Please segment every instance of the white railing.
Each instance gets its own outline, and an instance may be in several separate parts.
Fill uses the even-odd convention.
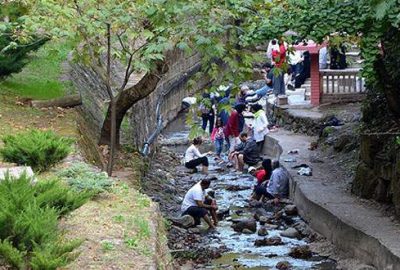
[[[351,69],[337,70],[326,69],[320,70],[320,75],[321,83],[320,85],[322,94],[353,94],[364,93],[365,91],[364,79],[362,78],[360,73],[360,69],[356,68]]]

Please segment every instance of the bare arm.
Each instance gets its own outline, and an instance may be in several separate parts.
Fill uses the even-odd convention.
[[[211,205],[208,205],[204,204],[204,202],[200,200],[196,200],[196,202],[197,206],[207,209],[215,209],[215,207]]]

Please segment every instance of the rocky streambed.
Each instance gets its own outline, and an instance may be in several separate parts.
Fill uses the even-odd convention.
[[[285,269],[336,269],[336,262],[328,258],[320,256],[310,248],[309,243],[321,240],[320,236],[311,230],[307,225],[297,214],[296,206],[289,200],[284,200],[278,205],[274,205],[272,201],[261,202],[253,202],[249,200],[255,181],[250,174],[236,174],[226,167],[225,162],[218,164],[210,157],[209,175],[202,175],[201,173],[191,174],[180,163],[182,153],[186,147],[185,143],[188,134],[182,126],[178,125],[167,130],[164,134],[163,146],[154,155],[143,185],[144,191],[159,203],[164,216],[170,221],[168,237],[170,250],[175,259],[176,269]],[[203,225],[192,229],[190,219],[180,219],[180,204],[187,190],[204,177],[212,179],[211,187],[218,203],[220,221],[216,231],[209,233]]]

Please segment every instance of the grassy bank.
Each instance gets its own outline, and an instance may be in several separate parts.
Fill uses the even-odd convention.
[[[61,80],[63,71],[62,63],[67,59],[67,55],[71,51],[72,43],[66,42],[60,43],[50,41],[42,47],[36,52],[31,55],[31,61],[25,67],[22,72],[13,75],[2,82],[0,82],[0,92],[7,92],[21,97],[35,99],[49,99],[63,96],[66,91],[72,87],[72,84],[66,80]]]

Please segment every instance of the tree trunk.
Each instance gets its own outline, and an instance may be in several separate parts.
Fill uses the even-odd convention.
[[[63,107],[61,108],[69,107],[73,107],[78,106],[82,104],[82,100],[80,95],[71,95],[63,97],[54,99],[46,100],[32,100],[31,102],[32,106],[36,108],[55,107]]]
[[[156,68],[150,73],[147,73],[137,84],[119,93],[115,99],[115,120],[116,142],[116,146],[119,146],[120,130],[121,124],[124,117],[127,111],[137,102],[146,97],[156,89],[158,83],[161,79],[161,76],[167,72],[168,70],[167,66],[164,61],[160,61],[156,64]],[[112,128],[112,116],[111,103],[110,103],[102,128],[99,143],[101,145],[110,145],[111,141],[111,137],[110,136]]]
[[[114,163],[114,159],[116,150],[116,142],[117,144],[116,135],[117,135],[116,130],[116,105],[114,97],[110,102],[111,116],[111,128],[110,137],[111,143],[109,156],[109,160],[107,168],[107,175],[112,176],[113,167]]]

